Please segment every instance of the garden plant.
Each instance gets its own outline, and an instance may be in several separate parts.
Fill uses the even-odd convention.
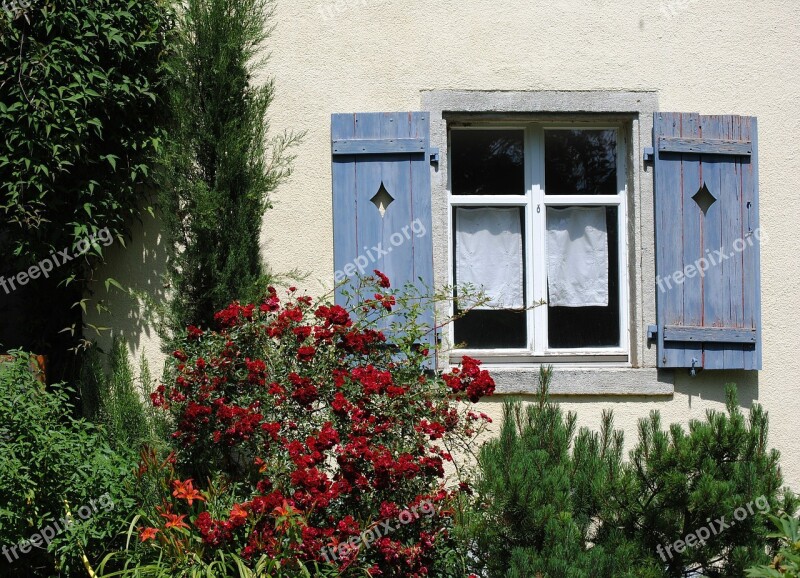
[[[465,357],[459,366],[442,374],[424,369],[432,351],[418,345],[432,328],[416,324],[417,313],[431,304],[411,287],[395,293],[383,273],[376,271],[355,294],[372,294],[351,310],[300,294],[292,287],[283,296],[271,288],[257,304],[234,303],[216,314],[217,329],[187,328],[184,342],[174,352],[168,380],[152,394],[152,403],[169,413],[174,423],[174,452],[162,459],[154,454],[146,456],[138,473],[163,489],[163,503],[140,512],[129,550],[107,557],[100,571],[127,561],[127,575],[224,575],[259,570],[258,576],[293,576],[310,575],[410,577],[465,576],[468,563],[452,532],[457,495],[469,487],[454,458],[468,454],[489,418],[472,410],[469,405],[494,392],[494,381],[477,361]],[[450,469],[455,478],[446,485],[446,469]]]

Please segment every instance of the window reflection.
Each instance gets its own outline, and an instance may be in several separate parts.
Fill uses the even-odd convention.
[[[453,129],[450,136],[450,147],[452,191],[456,195],[523,195],[525,191],[524,164],[524,130],[497,129],[485,130]]]
[[[549,195],[617,195],[617,147],[615,130],[589,130],[585,129],[567,130],[545,130],[545,192]]]

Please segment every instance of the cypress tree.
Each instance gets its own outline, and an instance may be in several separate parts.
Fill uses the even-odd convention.
[[[266,282],[259,247],[259,237],[263,215],[270,205],[269,195],[290,173],[291,157],[287,150],[298,142],[301,135],[287,134],[268,140],[267,111],[274,97],[274,81],[270,78],[258,85],[253,79],[263,70],[266,59],[264,43],[270,35],[274,9],[273,0],[183,0],[177,8],[179,37],[172,60],[172,82],[170,88],[171,134],[166,161],[167,172],[162,197],[162,208],[171,243],[170,283],[173,290],[171,306],[171,330],[177,331],[189,324],[208,327],[213,321],[213,314],[233,300],[251,298]]]

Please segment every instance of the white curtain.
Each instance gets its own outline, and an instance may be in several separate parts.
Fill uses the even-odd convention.
[[[456,281],[457,285],[470,284],[483,290],[489,301],[478,308],[485,309],[503,308],[508,309],[520,309],[524,307],[523,288],[523,257],[522,226],[519,207],[468,208],[458,207],[456,211],[456,233],[455,237],[456,267]]]
[[[570,207],[568,208],[548,208],[547,219],[548,301],[549,306],[577,307],[596,306],[609,306],[609,269],[608,238],[605,207]]]

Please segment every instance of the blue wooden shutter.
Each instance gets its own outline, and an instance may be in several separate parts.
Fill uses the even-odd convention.
[[[429,157],[429,114],[420,112],[397,113],[356,113],[331,115],[334,236],[334,261],[337,283],[346,278],[352,280],[354,269],[369,276],[375,268],[388,275],[394,288],[410,283],[426,293],[432,292],[434,284],[431,220],[431,181]],[[433,311],[430,307],[418,321],[433,329]],[[336,292],[336,303],[347,307],[341,286]],[[431,344],[435,337],[431,331]]]
[[[654,165],[655,181],[658,366],[667,368],[744,369],[761,369],[760,273],[757,149],[757,124],[755,118],[736,116],[703,116],[693,113],[656,113],[654,120]]]

